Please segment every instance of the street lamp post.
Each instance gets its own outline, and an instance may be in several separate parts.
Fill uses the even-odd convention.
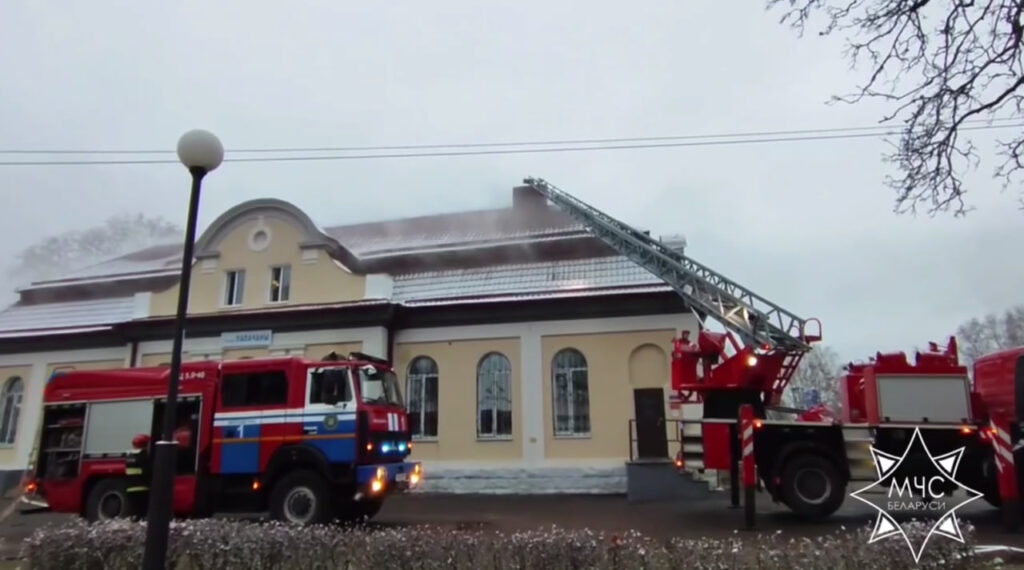
[[[192,177],[192,181],[181,267],[181,272],[169,375],[167,401],[164,411],[160,441],[156,442],[153,457],[153,474],[147,522],[147,528],[143,566],[144,570],[165,570],[169,527],[172,516],[173,485],[177,456],[177,443],[174,438],[181,363],[181,356],[188,301],[201,182],[205,175],[219,166],[223,158],[223,147],[216,136],[205,130],[191,130],[180,138],[177,147],[178,159],[187,167]]]

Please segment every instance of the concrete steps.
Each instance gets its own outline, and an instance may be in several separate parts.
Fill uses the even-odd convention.
[[[626,463],[627,500],[632,503],[684,500],[698,500],[710,497],[712,492],[707,481],[696,479],[689,473],[678,473],[672,460],[663,460],[639,460]]]

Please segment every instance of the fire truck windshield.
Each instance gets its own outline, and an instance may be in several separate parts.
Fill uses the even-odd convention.
[[[382,371],[372,366],[367,365],[359,368],[358,372],[360,384],[360,391],[362,402],[368,404],[378,404],[403,406],[397,376],[391,371]]]

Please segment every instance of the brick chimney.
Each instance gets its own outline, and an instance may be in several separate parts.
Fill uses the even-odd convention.
[[[513,208],[517,210],[522,210],[526,211],[547,210],[547,199],[533,188],[529,186],[518,186],[513,188]]]

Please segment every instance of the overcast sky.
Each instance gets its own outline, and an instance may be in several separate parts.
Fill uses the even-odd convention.
[[[708,134],[873,125],[883,114],[877,104],[826,106],[828,96],[852,90],[863,75],[849,69],[836,40],[796,36],[759,2],[639,2],[627,9],[621,2],[435,0],[423,1],[181,2],[7,0],[0,5],[0,35],[8,49],[0,50],[0,148],[172,149],[181,133],[196,126],[214,131],[229,148],[387,145]],[[822,319],[826,341],[846,359],[859,359],[880,350],[908,350],[947,336],[965,319],[1019,303],[1024,270],[1013,254],[1024,231],[1014,197],[987,176],[996,163],[990,158],[970,180],[975,212],[965,219],[895,216],[879,138],[829,141],[568,153],[305,162],[226,163],[205,181],[201,226],[239,201],[276,196],[294,203],[323,225],[509,205],[512,187],[528,176],[540,176],[618,217],[659,234],[683,233],[692,256],[799,314]],[[184,224],[188,176],[180,164],[122,166],[0,167],[6,224],[0,225],[0,254],[6,258],[48,233],[88,227],[117,212],[147,211]]]

